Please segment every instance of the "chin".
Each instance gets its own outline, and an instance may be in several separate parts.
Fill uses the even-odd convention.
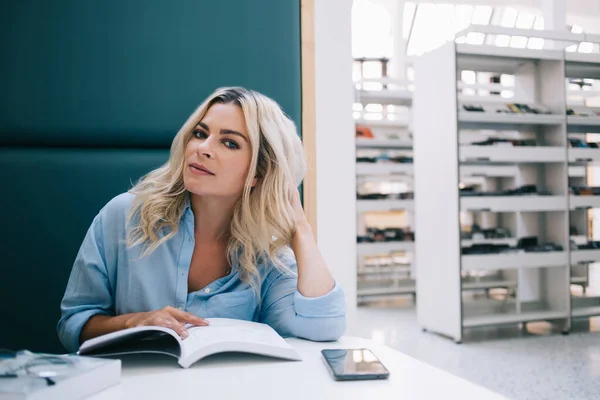
[[[193,194],[199,196],[219,196],[219,194],[213,190],[207,189],[209,188],[198,187],[198,185],[185,185],[185,189],[191,194]]]

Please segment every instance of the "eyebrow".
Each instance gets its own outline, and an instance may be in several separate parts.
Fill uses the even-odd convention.
[[[234,135],[238,136],[242,138],[247,142],[248,141],[246,137],[241,133],[237,131],[228,129],[221,129],[219,134],[227,134]],[[202,122],[198,122],[197,126],[198,125],[204,129],[208,131],[210,131],[209,126]]]

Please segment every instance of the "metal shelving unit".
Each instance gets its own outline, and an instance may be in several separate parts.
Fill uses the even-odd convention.
[[[410,296],[415,294],[414,265],[414,241],[378,241],[357,243],[358,275],[358,285],[357,292],[359,304]],[[364,106],[368,104],[380,104],[384,110],[380,119],[366,118],[363,114],[355,115],[355,124],[369,127],[374,134],[374,138],[356,138],[357,156],[362,153],[378,156],[391,152],[411,157],[413,150],[410,126],[410,112],[399,115],[387,113],[388,106],[410,107],[412,103],[412,92],[404,89],[398,89],[396,82],[385,79],[375,81],[381,85],[381,90],[365,90],[360,83],[356,89],[356,101]],[[412,185],[413,169],[412,162],[396,162],[378,157],[377,162],[356,162],[357,193],[366,188],[377,192],[395,182],[406,183],[408,188]],[[377,220],[377,226],[392,221],[381,216],[382,213],[386,215],[407,213],[407,220],[411,220],[415,200],[390,197],[382,199],[357,199],[357,230],[360,235],[365,235],[370,225],[369,220]],[[401,257],[405,260],[400,266],[393,263],[381,265],[373,261],[390,259]]]
[[[413,116],[415,133],[414,150],[415,198],[419,200],[414,205],[417,237],[414,250],[419,256],[419,278],[416,282],[418,322],[425,329],[461,341],[465,329],[484,326],[549,321],[568,333],[572,318],[600,314],[600,298],[571,296],[571,283],[587,285],[587,264],[600,261],[600,249],[581,250],[571,249],[572,243],[589,238],[587,210],[600,207],[600,196],[575,196],[570,191],[570,185],[587,185],[587,165],[600,161],[600,148],[570,148],[567,138],[591,132],[600,132],[600,116],[567,116],[566,78],[600,78],[600,56],[575,55],[559,50],[536,50],[460,44],[451,42],[417,59]],[[479,102],[476,96],[467,97],[461,94],[466,84],[456,81],[462,70],[514,75],[513,99],[488,96]],[[509,233],[505,237],[485,239],[480,237],[466,238],[461,233],[469,226],[484,230],[497,229]],[[508,103],[526,104],[538,112],[511,113],[502,109]],[[471,292],[501,288],[502,298],[486,296],[480,299]],[[536,237],[540,245],[550,243],[554,245],[532,250],[532,237]],[[500,84],[489,84],[489,91],[501,92]],[[501,136],[505,141],[480,141]],[[536,185],[531,194],[526,191],[526,185]],[[571,231],[574,225],[579,238]]]

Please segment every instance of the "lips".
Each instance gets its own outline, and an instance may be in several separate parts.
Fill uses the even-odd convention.
[[[191,163],[193,164],[190,164],[190,168],[195,172],[201,173],[203,172],[210,175],[215,175],[213,172],[204,166],[200,164],[195,163]]]

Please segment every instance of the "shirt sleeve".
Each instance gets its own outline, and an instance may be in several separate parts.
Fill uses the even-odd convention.
[[[285,337],[297,337],[315,341],[334,341],[342,336],[346,328],[345,309],[345,299],[342,287],[336,283],[333,289],[328,293],[320,297],[310,298],[304,297],[297,289],[297,276],[280,271],[272,266],[263,283],[261,290],[262,302],[259,321],[267,324],[274,328],[279,334]],[[297,268],[296,262],[293,258],[286,263],[289,269],[296,274]]]
[[[60,341],[69,352],[74,352],[78,350],[80,345],[80,335],[82,328],[89,318],[97,314],[114,315],[114,301],[110,287],[104,253],[104,247],[102,221],[102,217],[100,213],[92,223],[86,234],[75,260],[61,305],[61,317],[57,325],[57,330]]]

